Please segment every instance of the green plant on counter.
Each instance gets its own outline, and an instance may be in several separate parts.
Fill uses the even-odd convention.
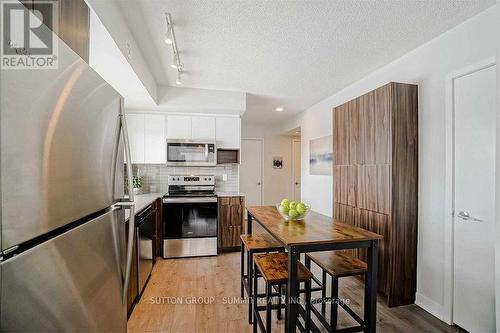
[[[133,184],[133,188],[141,188],[142,186],[142,179],[138,176],[133,176],[132,180]]]

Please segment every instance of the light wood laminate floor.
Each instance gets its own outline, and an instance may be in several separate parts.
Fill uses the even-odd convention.
[[[240,253],[228,253],[213,257],[174,259],[158,259],[142,298],[136,306],[128,322],[128,332],[164,331],[169,332],[251,332],[252,327],[247,322],[247,303],[238,304],[240,288],[239,278],[240,266]],[[377,328],[379,332],[458,332],[458,328],[448,326],[417,306],[413,305],[394,308],[389,308],[379,300],[377,318]],[[339,296],[349,300],[352,308],[362,315],[363,284],[355,278],[341,278]],[[273,312],[273,332],[282,332],[284,319],[278,321]],[[339,316],[340,327],[353,323],[341,309]],[[318,276],[318,272],[313,266],[313,272]],[[312,296],[320,297],[319,291]]]

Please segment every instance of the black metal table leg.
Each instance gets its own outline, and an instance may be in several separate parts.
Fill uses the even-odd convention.
[[[298,286],[299,288],[298,279],[298,255],[296,247],[290,247],[288,255],[288,276],[287,295],[286,302],[287,308],[285,324],[285,332],[295,332],[298,313],[297,303],[299,300]]]
[[[272,295],[271,297],[272,291],[272,287],[270,283],[266,282],[266,333],[271,333],[271,317],[272,299]]]
[[[258,280],[257,274],[255,274],[252,279],[253,279],[253,285],[255,292],[253,292],[252,302],[254,306],[252,307],[253,325],[253,333],[257,333],[257,319],[255,315],[255,312],[258,305],[258,301],[257,297],[258,291]],[[252,268],[256,271],[257,271],[257,267],[254,263]]]
[[[252,234],[252,227],[253,219],[252,215],[248,212],[247,213],[247,234]]]
[[[240,279],[241,285],[240,296],[243,300],[244,296],[244,276],[245,274],[244,269],[245,265],[244,258],[244,245],[242,241],[240,247],[241,252],[240,265],[241,265],[240,270]],[[247,283],[251,283],[250,282],[247,277]]]
[[[254,265],[252,261],[253,257],[253,253],[250,251],[248,251],[247,256],[247,264],[248,272],[247,270],[249,284],[248,282],[248,294],[249,300],[251,299],[254,293],[256,293],[253,288],[253,278],[254,274],[253,265]],[[248,320],[251,325],[253,321],[253,309],[254,305],[252,301],[249,301],[248,305],[249,309],[249,316]]]
[[[339,289],[338,281],[339,283],[338,277],[332,276],[331,279],[331,293],[330,322],[330,326],[333,332],[337,330],[338,312],[338,301],[339,303],[338,294],[338,287]]]
[[[373,240],[367,252],[367,272],[365,280],[365,293],[364,312],[365,332],[376,332],[377,287],[377,277],[378,255],[378,240]]]

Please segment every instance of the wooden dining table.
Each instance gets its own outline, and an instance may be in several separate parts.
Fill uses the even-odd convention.
[[[301,310],[301,306],[298,301],[299,297],[299,287],[297,280],[298,261],[301,253],[323,251],[341,250],[363,248],[367,248],[367,272],[365,280],[364,315],[360,330],[367,332],[376,332],[376,326],[378,243],[382,236],[367,230],[353,226],[312,211],[303,220],[287,221],[282,217],[274,206],[255,206],[247,208],[247,233],[252,234],[252,225],[254,220],[258,223],[279,242],[283,245],[288,252],[288,275],[285,322],[285,332],[296,332],[298,315]]]

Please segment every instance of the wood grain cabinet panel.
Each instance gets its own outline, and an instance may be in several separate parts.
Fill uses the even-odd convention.
[[[374,96],[375,93],[371,92],[360,97],[359,100],[358,134],[359,138],[357,148],[357,164],[375,164],[375,119]]]
[[[348,110],[347,105],[340,105],[337,109],[334,115],[334,133],[333,131],[334,139],[333,147],[334,149],[334,157],[335,165],[344,165],[348,164],[349,157],[348,154]]]
[[[390,177],[391,166],[387,164],[383,164],[381,165],[358,165],[357,170],[357,197],[358,207],[369,210],[386,214],[390,214],[390,195],[391,175]]]
[[[334,166],[334,195],[335,201],[343,204],[352,206],[356,206],[357,197],[356,196],[357,171],[357,167],[353,165],[344,165],[340,166]]]
[[[333,169],[333,214],[335,218],[380,234],[384,236],[379,248],[379,290],[387,296],[388,306],[394,306],[414,303],[416,288],[417,211],[418,185],[418,89],[416,85],[392,82],[333,109],[333,152],[335,161]],[[366,259],[366,250],[352,251],[362,259]]]
[[[243,232],[243,221],[244,197],[238,196],[234,196],[232,197],[219,197],[218,210],[218,247],[220,251],[234,250],[238,250],[240,246],[240,236]]]
[[[388,276],[387,272],[389,268],[389,251],[388,246],[390,243],[389,215],[374,212],[362,209],[359,209],[357,217],[358,225],[360,227],[371,231],[381,235],[385,238],[379,242],[378,261],[378,287],[379,291],[386,295],[388,294]],[[367,255],[366,249],[359,249],[358,256],[361,260],[366,261]]]
[[[375,154],[373,163],[378,164],[390,164],[391,162],[392,143],[391,138],[392,134],[391,117],[391,108],[393,104],[390,100],[391,85],[387,85],[382,87],[381,87],[372,92],[373,96],[374,120],[374,144]]]

